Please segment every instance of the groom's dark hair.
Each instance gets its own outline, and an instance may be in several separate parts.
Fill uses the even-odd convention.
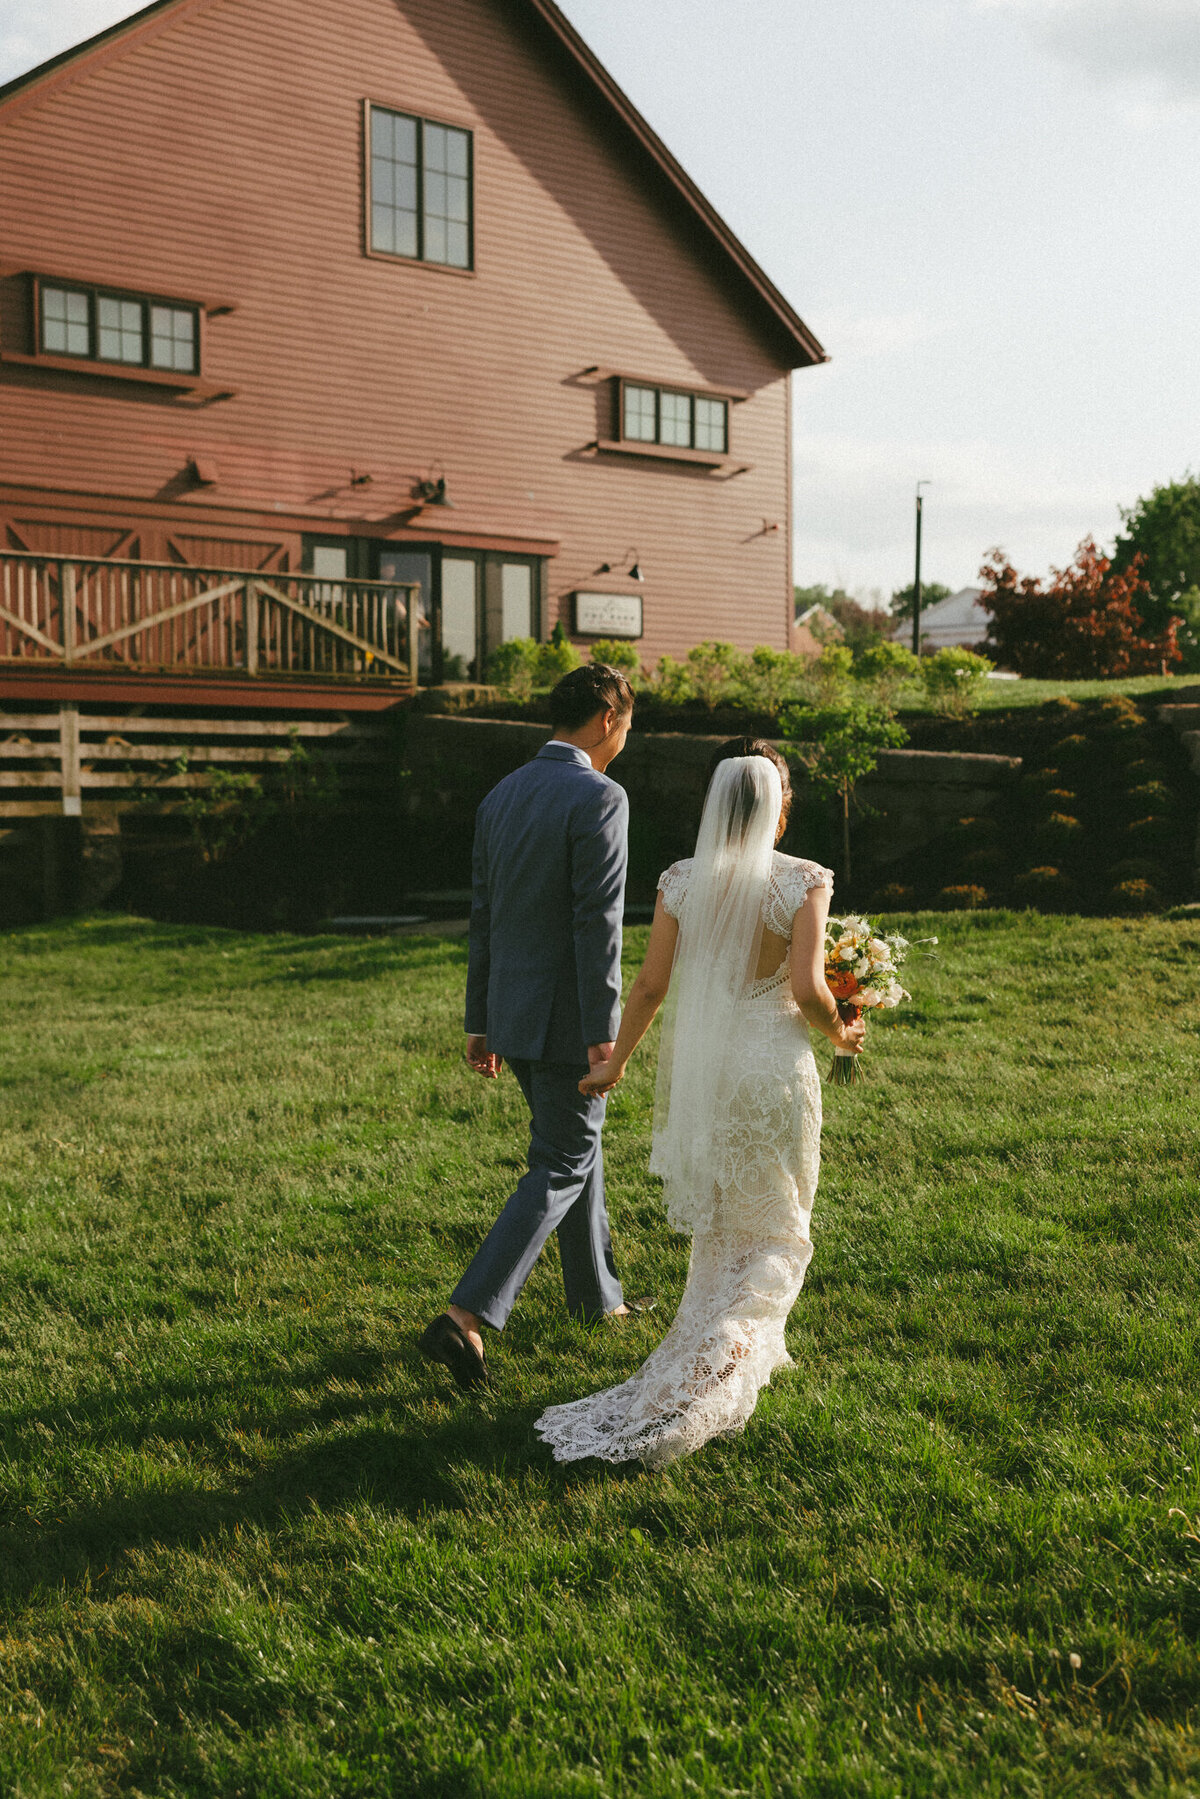
[[[579,729],[598,713],[611,709],[622,715],[633,711],[634,693],[628,679],[618,670],[605,664],[591,663],[572,670],[559,681],[549,696],[551,720],[556,729],[573,731]]]

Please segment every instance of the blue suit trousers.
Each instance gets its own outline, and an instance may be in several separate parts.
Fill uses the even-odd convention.
[[[622,1289],[614,1264],[605,1199],[601,1135],[607,1101],[601,1097],[584,1098],[577,1089],[587,1065],[510,1058],[509,1064],[531,1111],[528,1168],[452,1295],[452,1303],[474,1313],[495,1330],[502,1329],[551,1231],[557,1231],[567,1308],[571,1315],[591,1322],[622,1305]]]

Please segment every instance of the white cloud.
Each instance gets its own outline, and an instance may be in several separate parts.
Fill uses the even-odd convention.
[[[1098,82],[1125,87],[1144,102],[1173,105],[1200,101],[1200,4],[1195,0],[976,0],[982,11],[1010,13],[1052,54],[1083,69]]]

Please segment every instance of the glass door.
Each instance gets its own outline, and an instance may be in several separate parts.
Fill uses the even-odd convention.
[[[482,673],[479,664],[479,630],[480,564],[478,558],[469,554],[445,552],[441,562],[440,643],[442,660],[441,679],[448,681],[478,679]]]
[[[380,545],[378,578],[382,580],[417,584],[418,662],[420,680],[428,682],[435,678],[432,628],[432,554],[428,548],[415,549],[407,546],[395,546],[385,543]],[[407,608],[401,600],[398,606],[398,621],[400,642],[407,642]]]

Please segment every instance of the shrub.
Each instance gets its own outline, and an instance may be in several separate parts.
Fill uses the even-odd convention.
[[[732,644],[716,640],[707,640],[694,646],[687,654],[686,663],[688,677],[695,694],[710,710],[715,708],[730,686],[745,677],[748,658]]]
[[[987,904],[988,898],[987,891],[981,886],[970,884],[959,884],[942,888],[938,897],[941,904],[947,909],[977,909]]]
[[[995,847],[982,847],[970,851],[962,858],[961,869],[964,874],[976,876],[993,875],[1004,866],[1005,858],[1003,851]]]
[[[985,680],[993,665],[988,659],[966,649],[954,647],[940,650],[920,662],[921,676],[927,698],[936,711],[948,716],[965,717],[977,708]]]
[[[486,678],[489,683],[501,687],[517,699],[527,699],[533,690],[541,645],[531,638],[516,638],[500,645],[489,656],[486,669]]]
[[[566,674],[580,665],[582,659],[576,646],[563,633],[537,646],[533,672],[534,684],[541,687],[552,687]],[[556,634],[561,627],[556,626]]]
[[[652,685],[655,697],[665,705],[681,705],[696,697],[696,692],[689,669],[669,656],[663,655],[657,665]]]
[[[873,898],[873,905],[878,908],[889,909],[904,909],[910,905],[914,897],[914,891],[911,887],[898,883],[889,883],[878,889]]]
[[[1036,834],[1040,842],[1053,847],[1066,847],[1078,840],[1082,833],[1083,828],[1080,820],[1073,816],[1059,812],[1054,812],[1038,825]]]
[[[1084,734],[1074,733],[1059,740],[1054,746],[1054,752],[1061,761],[1078,762],[1089,756],[1089,740]]]
[[[1046,702],[1047,707],[1063,713],[1076,712],[1080,710],[1079,702],[1064,694],[1054,696]]]
[[[1157,814],[1151,814],[1133,820],[1126,826],[1126,835],[1134,842],[1140,844],[1152,844],[1164,841],[1171,836],[1173,829],[1172,821],[1167,817]]]
[[[1162,881],[1163,872],[1159,864],[1151,860],[1136,858],[1128,858],[1117,863],[1108,870],[1108,880],[1114,886],[1126,880],[1143,880],[1153,883]]]
[[[1031,868],[1018,875],[1014,883],[1017,892],[1031,904],[1037,906],[1063,906],[1069,899],[1073,890],[1071,882],[1056,866],[1040,865]]]
[[[997,829],[995,820],[987,814],[961,817],[951,826],[951,834],[960,841],[969,844],[980,844],[995,837]]]
[[[1055,812],[1061,812],[1066,805],[1074,803],[1078,796],[1072,791],[1061,788],[1049,788],[1044,791],[1043,798],[1054,806]]]
[[[1173,810],[1174,796],[1171,789],[1165,782],[1158,780],[1149,780],[1129,789],[1125,798],[1140,810],[1148,809],[1160,813],[1167,813]]]
[[[1130,878],[1115,884],[1111,892],[1112,903],[1120,910],[1133,913],[1144,913],[1158,908],[1162,903],[1158,890],[1145,878]]]
[[[628,640],[613,640],[597,639],[590,644],[590,658],[592,662],[606,665],[622,672],[634,683],[642,677],[639,655],[635,642]]]
[[[853,654],[845,644],[827,643],[819,656],[806,662],[803,679],[806,694],[817,708],[832,708],[844,703],[848,694],[853,671]]]
[[[1033,791],[1055,789],[1064,777],[1059,769],[1053,766],[1027,772],[1022,778],[1022,785]]]
[[[1140,781],[1162,780],[1166,772],[1161,762],[1149,757],[1143,757],[1128,763],[1126,773]]]
[[[799,697],[804,692],[809,660],[797,654],[760,645],[753,650],[742,673],[742,683],[751,702],[771,715],[776,714],[781,704],[787,700]]]
[[[870,686],[881,704],[894,707],[900,689],[906,681],[916,678],[920,672],[920,660],[902,645],[893,641],[880,639],[866,644],[854,660],[853,673],[856,680]]]

